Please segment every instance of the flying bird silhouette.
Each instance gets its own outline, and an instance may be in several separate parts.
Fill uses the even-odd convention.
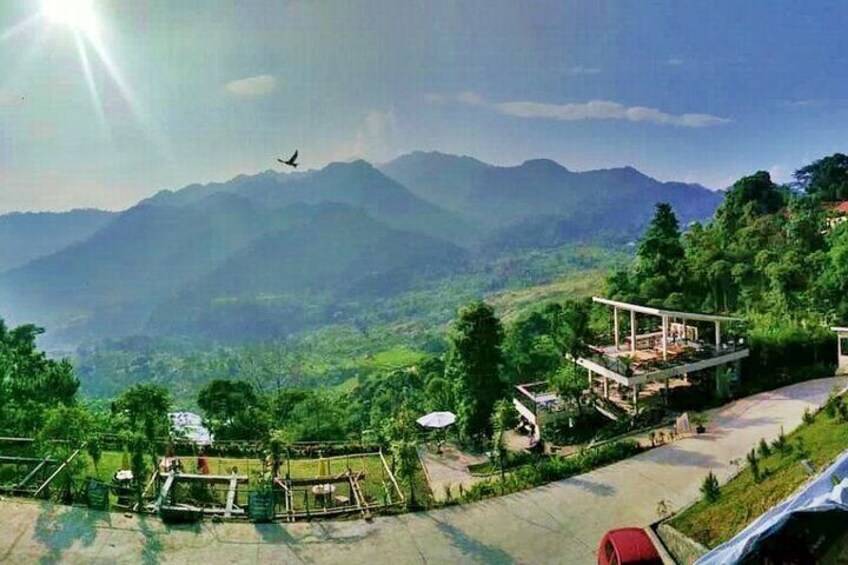
[[[294,168],[297,168],[298,164],[296,162],[298,155],[298,150],[296,150],[292,156],[286,161],[283,160],[279,158],[278,157],[277,161],[283,164],[288,165]]]

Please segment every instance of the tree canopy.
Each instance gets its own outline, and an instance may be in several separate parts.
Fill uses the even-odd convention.
[[[794,172],[795,186],[807,194],[823,201],[841,201],[848,200],[848,156],[841,153],[836,153],[830,156],[820,159]]]
[[[0,318],[0,430],[8,434],[32,437],[39,431],[44,421],[44,412],[58,406],[69,406],[73,404],[80,384],[69,361],[48,359],[44,352],[38,350],[36,343],[37,336],[43,333],[43,329],[33,325],[24,325],[10,330]]]
[[[460,310],[452,332],[450,349],[447,356],[446,376],[455,383],[458,401],[458,413],[460,429],[467,438],[491,435],[491,422],[490,418],[495,402],[505,395],[506,385],[501,377],[503,332],[501,323],[490,306],[482,302],[478,302]]]

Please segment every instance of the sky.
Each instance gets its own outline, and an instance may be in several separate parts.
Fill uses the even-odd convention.
[[[751,171],[769,170],[778,181],[788,181],[793,170],[815,159],[846,149],[848,126],[848,34],[844,33],[848,3],[815,1],[543,1],[253,0],[90,0],[91,18],[56,17],[49,0],[4,0],[0,5],[0,212],[91,207],[120,210],[160,190],[225,179],[276,167],[276,157],[300,149],[302,168],[318,168],[331,161],[364,158],[377,164],[417,149],[469,155],[497,165],[515,165],[532,158],[552,158],[573,171],[631,165],[660,180],[694,181],[719,190]]]

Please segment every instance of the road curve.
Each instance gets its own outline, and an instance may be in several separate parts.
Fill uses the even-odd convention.
[[[242,523],[205,523],[192,527],[166,527],[156,520],[6,499],[0,503],[0,562],[135,563],[388,563],[594,563],[597,541],[608,528],[626,525],[647,525],[656,519],[656,503],[663,498],[677,509],[696,499],[702,478],[710,469],[723,481],[735,470],[730,461],[741,457],[762,438],[774,439],[782,426],[787,432],[799,425],[805,408],[820,406],[834,388],[848,385],[847,378],[830,378],[806,382],[739,400],[711,413],[706,435],[688,438],[595,471],[535,489],[477,503],[431,511],[363,521],[254,525]]]

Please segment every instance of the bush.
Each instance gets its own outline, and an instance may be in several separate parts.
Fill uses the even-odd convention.
[[[720,497],[720,490],[717,478],[711,470],[704,480],[700,488],[704,500],[708,503],[715,503]]]
[[[465,502],[476,501],[499,494],[514,492],[588,472],[595,469],[624,459],[643,451],[638,442],[631,440],[624,440],[603,445],[597,448],[585,449],[575,455],[566,457],[556,456],[540,459],[535,465],[529,464],[518,468],[512,472],[502,481],[493,478],[476,483],[461,496]]]
[[[759,462],[757,458],[756,451],[752,448],[750,452],[747,454],[746,458],[748,462],[755,482],[759,483],[762,477],[761,476],[759,465]]]
[[[758,448],[758,452],[761,458],[768,457],[771,453],[771,449],[764,438],[760,440]]]
[[[792,446],[788,442],[786,437],[782,426],[781,426],[779,435],[774,441],[772,445],[775,450],[782,454],[786,454],[792,451]]]
[[[828,400],[824,406],[824,410],[827,416],[832,419],[837,417],[840,413],[840,408],[844,403],[842,396],[838,395],[835,390],[830,393]]]
[[[809,408],[805,408],[802,419],[803,419],[803,423],[809,425],[815,422],[815,415],[811,412]]]
[[[810,450],[806,445],[802,436],[797,436],[796,439],[795,453],[797,458],[800,460],[805,459],[810,457]]]

